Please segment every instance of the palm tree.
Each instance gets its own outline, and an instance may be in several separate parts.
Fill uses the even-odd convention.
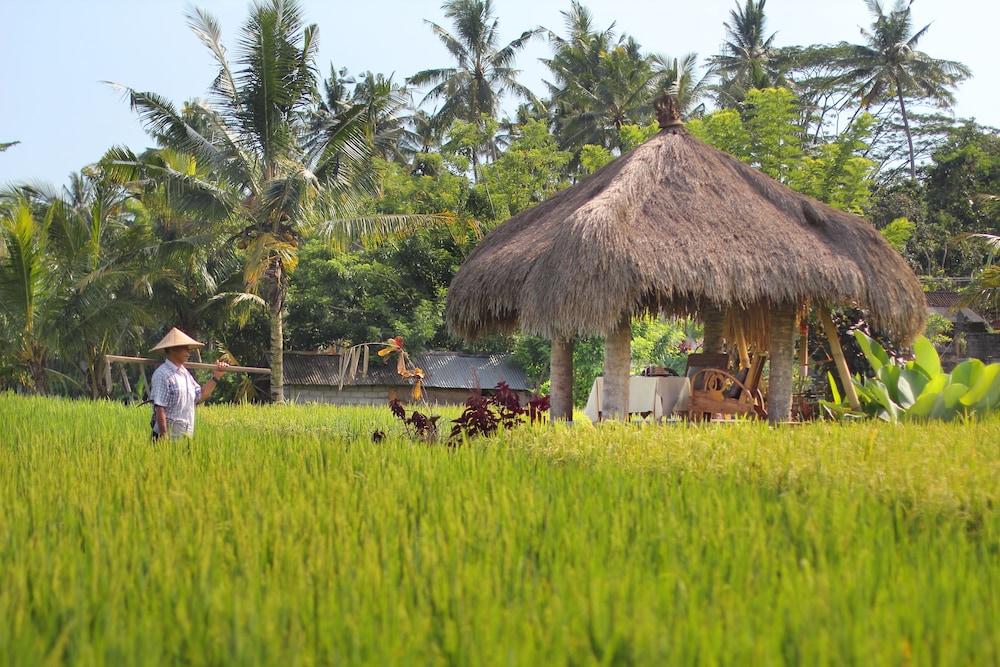
[[[411,130],[412,120],[412,96],[407,88],[394,81],[391,75],[387,77],[380,73],[364,72],[359,78],[349,77],[345,68],[338,70],[331,66],[331,73],[323,83],[324,94],[313,117],[313,121],[319,129],[357,105],[363,105],[369,122],[369,132],[375,155],[384,160],[404,163],[420,148],[420,138]]]
[[[578,2],[573,2],[569,10],[562,12],[567,33],[563,38],[549,31],[549,39],[554,43],[555,52],[552,58],[543,60],[552,73],[554,80],[545,82],[552,98],[554,130],[561,148],[577,152],[587,143],[611,149],[621,148],[621,129],[623,125],[643,122],[652,115],[651,102],[658,84],[665,74],[665,68],[643,53],[637,41],[626,35],[616,35],[613,24],[602,30],[595,30],[591,13]]]
[[[420,105],[441,99],[443,103],[434,116],[437,126],[442,129],[459,119],[481,127],[483,116],[495,119],[502,97],[509,93],[533,101],[534,95],[516,79],[521,72],[514,67],[516,55],[541,29],[528,30],[504,46],[500,46],[499,33],[499,21],[495,15],[492,0],[447,0],[443,6],[444,14],[454,24],[454,33],[431,21],[426,21],[456,61],[453,66],[423,70],[410,77],[407,83],[417,86],[432,85]],[[473,153],[473,168],[479,159]]]
[[[709,82],[709,74],[698,76],[697,54],[689,53],[679,59],[660,55],[653,56],[652,61],[654,70],[658,73],[657,86],[662,90],[672,95],[676,98],[681,115],[686,118],[695,115],[703,114],[706,106],[702,101],[708,92]]]
[[[351,104],[324,118],[319,131],[314,120],[318,107],[315,61],[318,31],[315,25],[305,25],[299,4],[294,0],[263,0],[254,4],[239,37],[236,68],[230,64],[216,19],[198,8],[187,16],[190,27],[210,51],[219,69],[206,103],[196,103],[204,130],[199,130],[165,98],[154,93],[125,88],[132,105],[150,131],[168,148],[190,155],[209,173],[144,162],[126,148],[111,149],[104,165],[122,179],[152,178],[170,189],[175,207],[198,212],[208,220],[220,220],[244,249],[244,277],[248,291],[259,292],[268,308],[270,321],[271,398],[283,402],[283,364],[285,300],[300,244],[310,231],[344,242],[361,234],[383,232],[406,222],[400,215],[378,218],[348,217],[360,207],[362,197],[375,191],[375,174],[370,168],[369,122],[364,104]]]
[[[715,73],[721,78],[716,88],[717,100],[720,106],[731,107],[740,104],[750,89],[779,85],[783,84],[781,51],[773,45],[777,33],[766,34],[765,0],[745,0],[744,6],[730,10],[730,20],[725,22],[726,36],[720,53],[710,58],[710,63]]]
[[[52,275],[52,265],[47,256],[48,227],[55,212],[53,208],[40,220],[28,200],[20,197],[10,206],[11,213],[0,218],[0,321],[4,326],[0,355],[7,357],[15,370],[15,382],[31,392],[45,393],[47,386],[46,368],[49,355],[55,343],[56,328],[54,319],[61,309]]]
[[[916,179],[915,154],[906,103],[906,99],[917,99],[945,107],[954,103],[953,91],[956,85],[972,74],[964,64],[954,61],[935,59],[915,48],[929,30],[930,24],[914,32],[911,7],[913,0],[897,0],[888,14],[880,0],[865,0],[874,20],[870,30],[860,29],[865,44],[841,46],[845,49],[842,64],[846,72],[845,79],[854,82],[854,94],[863,109],[894,98],[902,118],[908,146],[911,178]]]

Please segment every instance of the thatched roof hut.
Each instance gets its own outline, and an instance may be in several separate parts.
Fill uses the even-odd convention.
[[[647,312],[704,315],[714,312],[726,313],[728,332],[741,325],[748,340],[766,348],[775,311],[793,311],[806,301],[823,308],[846,303],[864,308],[875,327],[905,342],[923,330],[926,308],[921,285],[904,260],[867,221],[795,192],[768,176],[690,135],[679,121],[671,100],[660,101],[660,134],[544,202],[511,218],[488,234],[465,261],[449,288],[447,320],[454,331],[466,337],[515,328],[556,339],[589,334],[614,335],[631,316]],[[772,348],[772,379],[778,363]]]

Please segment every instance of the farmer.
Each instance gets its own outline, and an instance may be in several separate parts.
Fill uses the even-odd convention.
[[[153,417],[151,423],[154,440],[167,436],[172,439],[192,436],[194,431],[195,405],[210,397],[216,386],[216,381],[223,373],[228,364],[217,362],[211,378],[202,388],[184,365],[188,360],[192,349],[203,348],[203,344],[191,338],[177,328],[173,328],[151,351],[164,350],[165,362],[157,368],[152,377],[150,396],[153,403]]]

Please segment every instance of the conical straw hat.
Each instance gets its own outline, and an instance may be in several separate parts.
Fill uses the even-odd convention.
[[[160,342],[150,350],[155,351],[175,347],[201,348],[205,345],[195,340],[183,332],[176,328],[172,328]]]

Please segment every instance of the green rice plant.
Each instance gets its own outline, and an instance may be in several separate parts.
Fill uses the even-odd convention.
[[[398,429],[388,409],[321,406],[213,406],[199,409],[196,439],[151,445],[146,411],[114,404],[0,395],[0,663],[313,665],[338,664],[996,664],[1000,659],[1000,518],[1000,419],[961,423],[819,423],[775,429],[756,423],[691,426],[527,426],[451,449],[413,443]],[[369,441],[375,427],[388,433],[383,443]]]

